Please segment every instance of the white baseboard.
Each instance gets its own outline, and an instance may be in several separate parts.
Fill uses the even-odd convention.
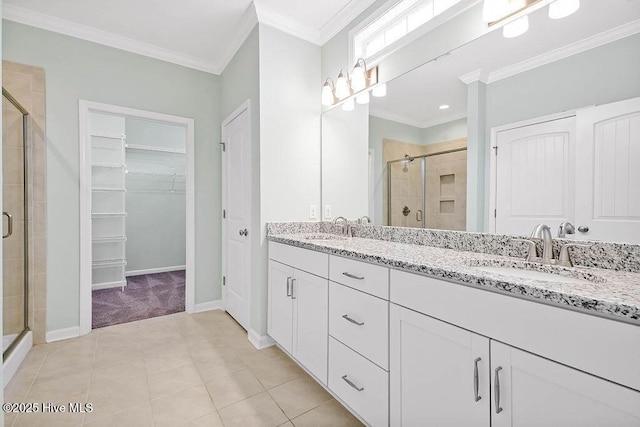
[[[148,269],[138,270],[126,271],[125,274],[126,277],[133,276],[159,273],[186,270],[186,265],[179,265],[181,266],[176,266],[164,267]]]
[[[215,301],[211,301],[203,303],[199,303],[195,304],[195,306],[194,313],[198,313],[211,310],[218,310],[222,308],[222,300],[213,300]]]
[[[4,362],[2,367],[3,381],[3,389],[9,383],[25,359],[33,344],[33,338],[32,331],[28,331]]]
[[[46,334],[46,342],[48,343],[67,339],[74,338],[80,336],[80,329],[78,325],[73,327],[49,331]]]
[[[92,285],[92,291],[105,289],[118,288],[122,288],[122,287],[127,285],[127,283],[125,279],[124,281],[120,281],[105,283],[100,284]]]
[[[256,349],[261,350],[272,346],[276,344],[274,340],[270,336],[266,335],[261,335],[257,332],[252,329],[249,329],[248,334],[248,340]]]

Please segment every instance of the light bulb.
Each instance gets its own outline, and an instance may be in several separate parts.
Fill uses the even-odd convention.
[[[576,12],[580,7],[580,0],[557,0],[549,5],[549,17],[552,19],[560,19],[568,16]]]
[[[352,72],[351,77],[351,86],[354,92],[362,91],[366,86],[366,78],[364,66],[359,63],[357,63]]]
[[[349,99],[342,104],[342,109],[346,111],[353,111],[355,107],[354,101],[351,97],[351,99]]]
[[[503,36],[506,38],[514,38],[519,36],[525,33],[529,29],[529,24],[528,15],[525,15],[507,24],[503,28]]]
[[[348,82],[341,69],[341,71],[336,81],[335,88],[335,95],[340,99],[344,99],[350,95],[350,91]]]
[[[386,95],[387,91],[386,87],[386,83],[383,83],[373,88],[372,93],[373,96],[376,97],[383,97]]]
[[[322,91],[322,105],[327,106],[333,105],[334,99],[333,91],[328,81],[324,84]]]
[[[369,103],[370,99],[369,92],[367,91],[357,95],[356,100],[357,103],[360,104],[365,104]]]

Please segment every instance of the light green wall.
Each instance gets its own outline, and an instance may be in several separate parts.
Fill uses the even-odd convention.
[[[443,142],[467,137],[467,117],[425,128],[422,131],[422,144],[430,144]]]
[[[3,21],[3,59],[45,68],[47,91],[47,194],[48,214],[47,331],[77,326],[79,322],[79,194],[78,103],[81,99],[193,118],[195,122],[196,264],[196,304],[220,299],[220,157],[218,144],[220,135],[220,78],[214,75],[55,33],[11,22]]]
[[[224,70],[221,76],[222,89],[221,106],[223,120],[239,107],[243,102],[249,99],[251,103],[251,124],[252,146],[251,155],[252,185],[251,224],[250,228],[251,250],[251,291],[252,295],[250,321],[251,325],[255,323],[260,330],[260,322],[256,319],[260,318],[262,311],[260,306],[261,300],[263,280],[261,276],[263,263],[260,258],[266,255],[263,250],[263,234],[259,232],[261,228],[260,213],[260,86],[259,69],[259,47],[260,29],[257,24],[241,47]]]
[[[135,183],[139,175],[128,174],[127,179],[126,210],[126,231],[127,239],[126,246],[127,272],[169,267],[184,266],[186,261],[186,195],[182,192],[137,192],[130,187],[131,179],[136,189],[141,185]],[[124,123],[127,144],[151,146],[186,150],[186,127],[140,119],[126,118]],[[126,153],[131,162],[130,168],[136,167],[136,160],[153,163],[149,165],[144,164],[144,170],[158,170],[158,164],[165,172],[167,162],[171,162],[174,157],[181,158],[178,164],[185,165],[185,155],[159,152],[133,150]],[[168,188],[170,178],[164,177],[151,178],[143,175],[146,187],[148,180],[161,181],[161,185],[152,185],[153,188]],[[176,172],[184,172],[180,165]],[[178,188],[184,188],[184,184],[178,184]],[[184,178],[179,178],[180,182],[184,183]]]
[[[321,114],[320,91],[320,47],[260,23],[259,55],[260,86],[260,185],[262,254],[260,258],[262,265],[258,283],[254,283],[253,306],[251,327],[262,336],[267,333],[267,262],[266,221],[293,221],[308,220],[309,204],[320,206],[320,120]]]

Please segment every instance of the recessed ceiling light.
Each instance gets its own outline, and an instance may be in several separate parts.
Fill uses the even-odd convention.
[[[450,106],[446,104],[442,104],[444,105],[440,105],[438,108],[441,110],[445,110],[449,108],[450,108]]]

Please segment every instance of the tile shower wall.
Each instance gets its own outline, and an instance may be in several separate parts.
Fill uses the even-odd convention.
[[[30,157],[28,161],[29,168],[27,185],[29,197],[28,240],[29,251],[28,258],[29,275],[27,279],[28,287],[28,325],[33,332],[33,339],[35,344],[45,342],[46,325],[46,179],[45,98],[45,78],[44,69],[3,60],[3,85],[30,114],[30,138],[31,146],[28,150]],[[23,270],[17,266],[9,271],[4,272],[6,278],[8,274],[15,275],[15,280],[23,280],[19,277]],[[7,286],[7,282],[5,278],[5,293]],[[15,289],[15,285],[11,285],[11,289]]]

